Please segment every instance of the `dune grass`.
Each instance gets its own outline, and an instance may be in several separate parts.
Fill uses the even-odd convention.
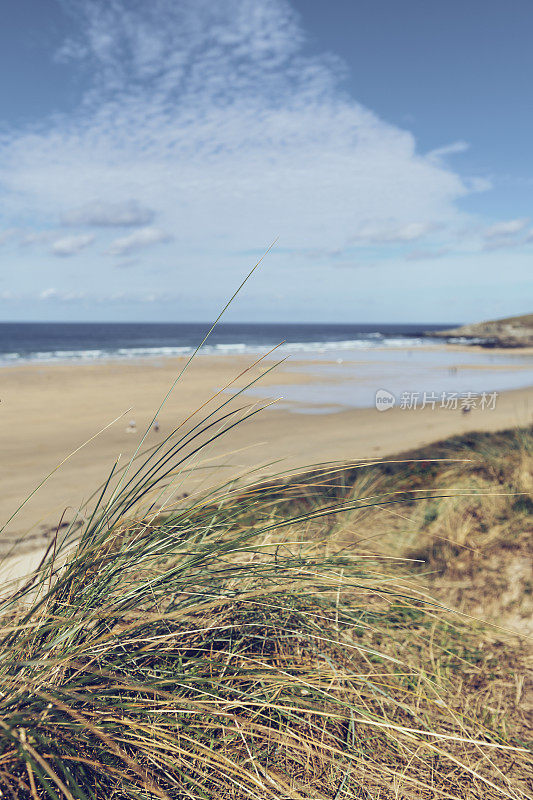
[[[104,486],[61,537],[56,537],[41,565],[25,586],[7,590],[0,603],[0,796],[22,798],[180,798],[302,798],[527,797],[528,755],[519,731],[511,730],[502,716],[484,713],[474,701],[476,681],[486,668],[479,625],[430,596],[419,579],[416,564],[397,553],[368,549],[370,512],[410,507],[419,487],[415,479],[408,488],[392,467],[381,478],[373,465],[340,474],[329,465],[289,480],[286,475],[268,483],[226,484],[203,495],[176,499],[181,479],[215,438],[229,435],[234,425],[258,412],[258,407],[235,406],[237,396],[175,430],[158,446],[140,454],[121,472],[116,465]],[[422,493],[424,503],[445,503],[453,491],[432,486]],[[350,521],[351,538],[338,533],[342,519]]]

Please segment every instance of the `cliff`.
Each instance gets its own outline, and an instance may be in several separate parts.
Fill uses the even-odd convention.
[[[428,333],[427,336],[446,338],[464,338],[470,340],[480,340],[475,342],[485,347],[505,347],[512,348],[533,346],[533,314],[519,316],[470,324],[447,330]]]

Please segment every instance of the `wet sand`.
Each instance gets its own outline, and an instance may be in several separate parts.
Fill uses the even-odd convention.
[[[65,519],[105,478],[119,453],[123,465],[139,443],[141,435],[186,359],[162,359],[157,361],[115,362],[84,364],[29,365],[0,369],[0,439],[2,456],[0,466],[0,519],[2,525],[40,481],[66,457],[120,415],[124,416],[79,450],[63,464],[8,525],[0,540],[0,554],[22,556],[27,567],[42,549],[45,530],[57,524],[66,508]],[[533,389],[517,389],[500,393],[494,410],[476,408],[464,416],[459,409],[431,408],[408,410],[397,407],[381,413],[374,408],[342,408],[331,413],[293,413],[298,404],[285,400],[280,407],[270,406],[217,440],[192,473],[185,475],[179,491],[194,491],[222,481],[249,468],[276,462],[263,468],[262,475],[329,461],[351,462],[366,459],[381,458],[455,434],[476,430],[499,430],[532,422]],[[153,445],[253,362],[253,356],[200,356],[190,366],[159,415],[160,432],[149,432],[145,445]],[[270,403],[269,387],[306,385],[343,380],[342,370],[329,379],[323,368],[328,359],[302,360],[294,357],[271,373],[263,376],[258,391]],[[233,389],[268,369],[272,362],[264,361],[241,377]],[[261,403],[257,396],[234,400],[235,407]],[[131,417],[137,422],[137,434],[130,434],[125,430]],[[184,424],[185,430],[201,418],[202,411]],[[230,397],[225,392],[214,401],[218,403]]]

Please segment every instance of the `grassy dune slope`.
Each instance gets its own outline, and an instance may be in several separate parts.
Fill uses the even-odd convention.
[[[526,798],[533,776],[527,746],[527,646],[517,633],[526,630],[531,584],[524,562],[531,517],[531,430],[468,436],[398,457],[396,463],[372,464],[340,471],[331,467],[265,485],[227,486],[207,496],[163,503],[194,450],[212,438],[211,421],[204,420],[184,435],[178,430],[120,477],[113,476],[77,530],[54,542],[40,570],[25,587],[6,592],[0,607],[0,796],[23,798],[354,798]],[[234,420],[221,406],[214,430],[229,431]],[[480,613],[487,620],[514,628],[515,634],[471,619]],[[463,613],[448,610],[453,602]]]
[[[496,433],[470,433],[400,454],[392,461],[340,472],[328,477],[330,497],[345,501],[375,493],[388,500],[401,499],[400,509],[382,503],[365,511],[365,518],[355,511],[353,532],[347,514],[339,518],[339,531],[344,530],[346,537],[372,536],[368,546],[378,553],[422,559],[424,572],[433,586],[447,586],[455,605],[461,604],[471,612],[490,618],[524,633],[531,633],[532,595],[530,552],[533,529],[533,471],[533,442],[531,429],[517,429]]]

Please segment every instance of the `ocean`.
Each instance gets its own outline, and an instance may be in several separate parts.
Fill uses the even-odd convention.
[[[487,350],[444,348],[442,339],[431,338],[431,331],[449,328],[451,324],[432,325],[410,324],[364,324],[222,323],[216,327],[201,351],[206,354],[263,354],[277,345],[276,356],[294,355],[291,369],[306,373],[306,380],[294,384],[261,386],[247,390],[250,396],[284,398],[276,407],[298,408],[302,412],[319,413],[351,407],[372,407],[377,391],[384,391],[398,400],[408,392],[418,396],[447,393],[490,392],[527,387],[533,385],[533,357],[520,351],[498,352]],[[0,323],[0,368],[25,364],[82,363],[88,364],[112,360],[150,360],[159,364],[164,357],[188,356],[193,353],[210,328],[210,323]],[[440,344],[437,349],[422,346],[433,343]],[[311,370],[305,364],[314,361]]]
[[[191,354],[209,330],[210,323],[6,323],[0,323],[0,367],[28,362],[88,362],[111,359],[136,359],[146,357],[178,356]],[[281,344],[281,352],[312,353],[331,351],[365,350],[378,347],[414,347],[428,342],[423,332],[451,327],[451,323],[436,325],[406,324],[306,324],[284,323],[222,323],[217,326],[202,349],[203,353],[222,354],[256,353]]]

